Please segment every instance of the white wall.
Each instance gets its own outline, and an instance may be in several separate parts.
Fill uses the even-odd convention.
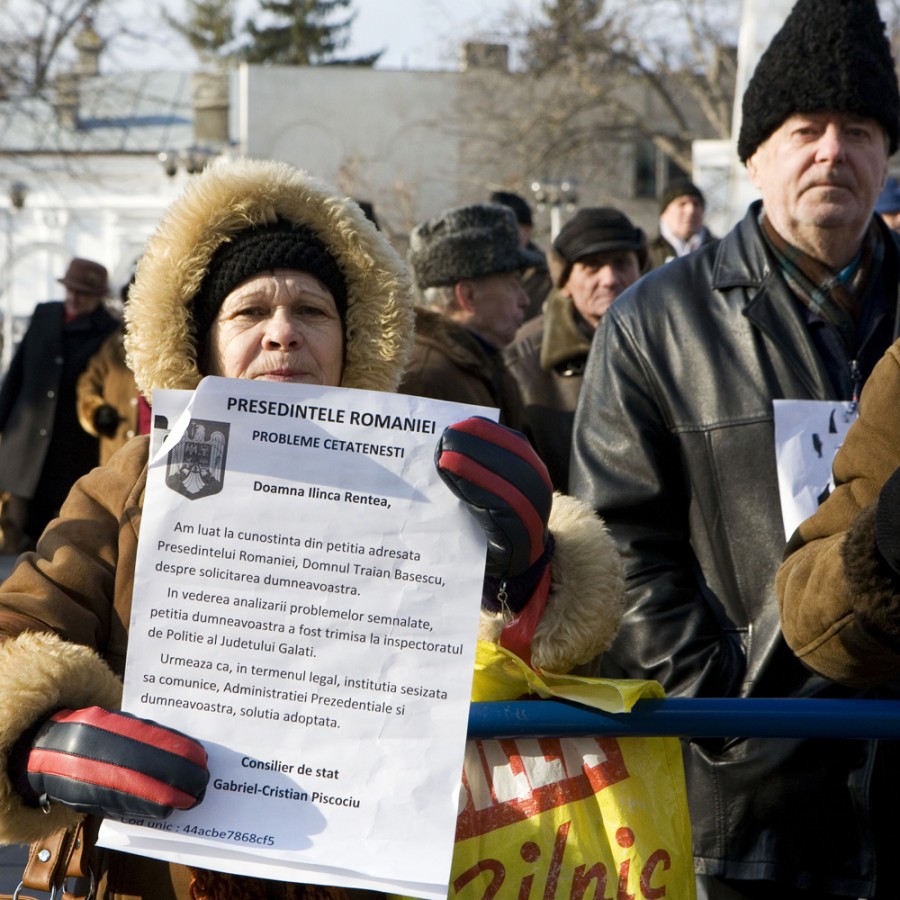
[[[389,231],[404,234],[416,223],[459,201],[460,142],[453,129],[460,79],[458,73],[390,71],[335,67],[283,67],[241,66],[239,150],[247,156],[279,159],[307,170],[351,196],[373,202],[376,214]]]

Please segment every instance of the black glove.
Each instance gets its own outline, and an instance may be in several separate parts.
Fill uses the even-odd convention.
[[[101,435],[108,437],[114,436],[118,427],[121,418],[113,405],[105,404],[96,409],[93,416],[93,421],[94,429]]]
[[[518,432],[480,417],[473,417],[445,429],[436,448],[435,463],[441,478],[468,507],[486,533],[488,540],[487,576],[505,579],[522,574],[545,556],[549,543],[548,522],[552,500],[552,485],[546,468],[525,436]]]
[[[209,777],[206,751],[199,742],[173,729],[125,713],[90,707],[85,709],[58,711],[41,725],[33,739],[26,760],[28,785],[40,804],[58,801],[80,812],[116,817],[166,818],[176,809],[190,809],[202,800]]]
[[[876,512],[876,545],[879,553],[898,578],[900,578],[900,468],[898,468],[885,483],[880,492]]]

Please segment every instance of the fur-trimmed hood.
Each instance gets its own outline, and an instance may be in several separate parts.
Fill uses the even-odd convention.
[[[192,178],[184,194],[170,206],[140,259],[125,311],[127,358],[140,390],[150,401],[154,388],[195,389],[201,378],[190,307],[216,249],[241,231],[282,219],[309,227],[328,247],[344,275],[348,290],[345,366],[340,386],[385,391],[395,391],[410,354],[413,336],[412,289],[405,263],[354,202],[306,173],[279,162],[248,160],[222,160]]]

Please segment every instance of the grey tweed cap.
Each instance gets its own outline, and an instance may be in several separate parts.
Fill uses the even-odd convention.
[[[461,280],[520,270],[545,263],[542,253],[520,248],[516,216],[509,207],[497,204],[476,204],[449,209],[415,227],[410,234],[409,261],[419,289],[451,285]]]

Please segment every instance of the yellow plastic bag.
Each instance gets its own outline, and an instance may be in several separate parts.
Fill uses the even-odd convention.
[[[635,900],[654,898],[693,900],[695,892],[690,828],[680,745],[676,738],[577,738],[468,741],[448,898],[467,900]],[[526,694],[567,699],[610,712],[625,712],[639,699],[664,696],[657,682],[607,680],[536,673],[514,656],[493,644],[479,643],[472,700],[514,700]]]

